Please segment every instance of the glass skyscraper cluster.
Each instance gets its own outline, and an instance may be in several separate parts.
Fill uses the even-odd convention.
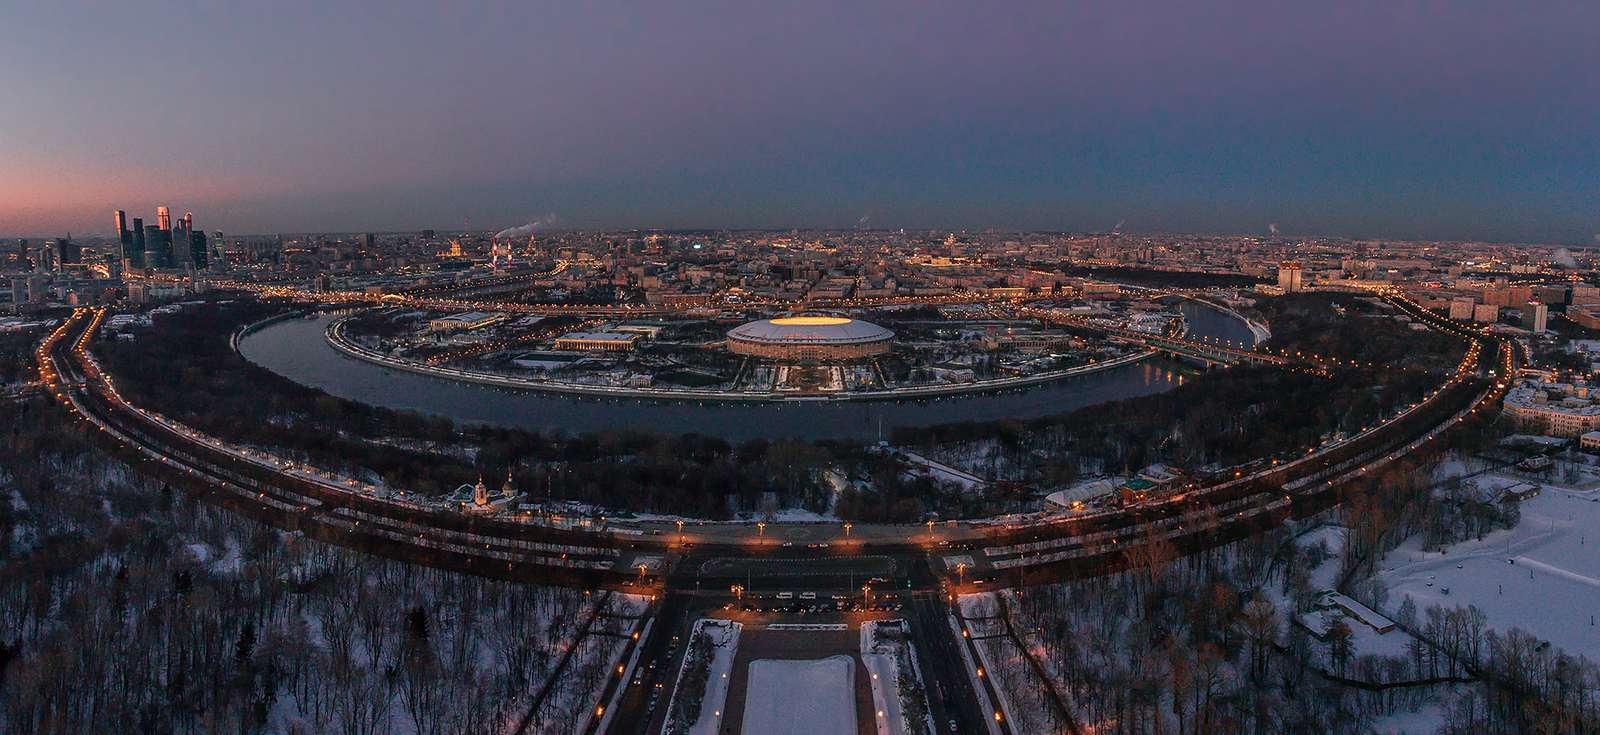
[[[194,228],[192,212],[174,222],[167,207],[158,207],[156,224],[144,225],[142,219],[134,218],[130,229],[125,210],[116,210],[115,215],[121,250],[121,258],[124,270],[141,269],[206,269],[211,253],[206,232]]]

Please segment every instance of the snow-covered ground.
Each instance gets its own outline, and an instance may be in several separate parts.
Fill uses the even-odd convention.
[[[698,719],[692,724],[680,730],[675,729],[676,723],[669,718],[665,732],[683,732],[689,735],[714,735],[718,733],[725,710],[726,698],[742,625],[736,622],[713,619],[702,619],[697,621],[688,640],[692,642],[703,630],[710,636],[712,643],[712,655]],[[683,683],[690,659],[686,655],[668,707],[676,706],[676,699],[683,694]]]
[[[1572,654],[1600,658],[1600,574],[1600,490],[1567,490],[1546,486],[1539,496],[1521,502],[1521,521],[1514,529],[1491,532],[1482,539],[1455,544],[1442,552],[1421,552],[1419,540],[1413,538],[1385,557],[1378,577],[1390,588],[1387,613],[1393,614],[1406,596],[1412,597],[1419,611],[1431,605],[1475,605],[1487,615],[1489,626],[1502,631],[1518,626]],[[1480,485],[1500,484],[1509,486],[1525,480],[1489,474],[1477,478]],[[1596,544],[1588,544],[1588,535],[1596,535]]]
[[[991,679],[998,700],[997,705],[1015,733],[1056,733],[1065,731],[1064,723],[1056,722],[1056,716],[1044,694],[1045,683],[1039,680],[1027,660],[1026,655],[1007,633],[1003,620],[991,617],[1000,614],[998,601],[992,593],[960,595],[958,602],[979,665],[983,672],[973,679],[973,687],[984,687],[983,678]]]
[[[982,488],[988,484],[986,480],[971,473],[907,450],[900,450],[906,459],[912,463],[917,465],[926,473],[942,481],[953,483],[959,485],[968,490]]]
[[[862,624],[860,631],[861,657],[868,671],[873,694],[877,730],[880,735],[920,735],[926,731],[927,718],[922,716],[920,724],[908,726],[905,708],[902,701],[903,695],[919,698],[924,697],[924,689],[918,669],[906,639],[904,621],[869,621]],[[901,673],[901,659],[909,663],[911,669],[908,673],[916,683],[912,691],[902,693],[898,684]],[[922,712],[927,712],[926,702],[917,702]],[[880,627],[885,635],[879,635]]]
[[[854,661],[846,655],[812,660],[757,660],[750,663],[742,733],[746,735],[854,735],[857,731],[854,690]]]

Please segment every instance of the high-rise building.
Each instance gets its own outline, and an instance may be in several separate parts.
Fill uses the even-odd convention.
[[[223,231],[213,231],[212,235],[211,250],[211,258],[207,261],[212,264],[219,264],[225,262],[225,240]]]
[[[1548,306],[1542,303],[1533,303],[1526,306],[1524,311],[1529,317],[1523,327],[1529,328],[1535,333],[1543,333],[1547,330],[1548,312]]]
[[[27,278],[27,301],[30,303],[44,303],[48,298],[48,283],[45,277],[37,275]]]
[[[52,257],[57,267],[82,263],[82,248],[81,244],[74,242],[69,235],[54,241]]]
[[[126,212],[122,210],[115,210],[115,219],[118,232],[118,249],[116,258],[120,265],[122,270],[128,270],[136,266],[130,252],[133,246],[133,234],[128,228]]]
[[[193,230],[188,228],[187,242],[188,260],[196,270],[205,269],[208,263],[207,237],[203,230]],[[192,219],[188,225],[192,228]]]
[[[184,217],[175,221],[171,230],[171,247],[169,267],[182,268],[191,264],[189,243],[192,221],[192,217]]]
[[[54,240],[46,240],[38,246],[32,249],[32,260],[34,273],[42,273],[50,271],[55,265],[52,258],[55,248]]]
[[[172,264],[172,231],[168,229],[163,229],[156,225],[147,225],[145,231],[144,268],[170,268]]]
[[[146,234],[142,219],[133,218],[131,231],[132,243],[126,254],[128,261],[127,268],[132,269],[141,269],[147,267],[144,255],[146,248]]]
[[[1280,263],[1278,274],[1278,286],[1286,293],[1302,292],[1302,269],[1300,261],[1285,261]]]
[[[157,210],[158,218],[157,225],[159,229],[170,231],[172,228],[172,223],[169,208],[161,205]]]

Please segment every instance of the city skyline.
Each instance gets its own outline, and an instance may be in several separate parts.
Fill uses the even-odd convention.
[[[1479,4],[1442,10],[1383,2],[1286,9],[1248,2],[1203,9],[1170,2],[1062,9],[1044,5],[989,11],[899,5],[783,7],[703,4],[669,11],[618,6],[402,8],[382,14],[294,6],[97,10],[94,25],[80,24],[89,9],[68,4],[22,10],[0,35],[0,78],[13,93],[0,116],[0,236],[111,235],[106,212],[172,205],[232,233],[497,229],[543,220],[558,228],[876,228],[1206,232],[1308,235],[1595,244],[1600,138],[1589,123],[1600,104],[1600,52],[1584,36],[1600,12],[1577,2],[1528,9]],[[171,54],[148,54],[140,39],[177,38]]]

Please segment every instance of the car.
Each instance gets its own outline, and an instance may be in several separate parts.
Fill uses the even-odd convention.
[[[958,725],[956,719],[950,719],[948,723],[949,728],[950,732],[958,732]]]

